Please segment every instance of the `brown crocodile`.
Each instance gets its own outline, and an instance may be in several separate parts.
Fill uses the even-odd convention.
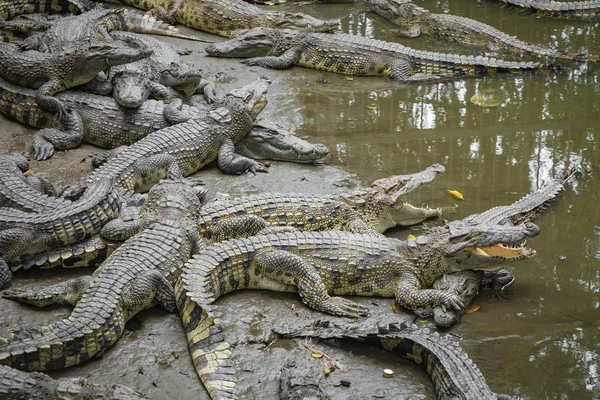
[[[438,80],[445,77],[460,76],[476,76],[504,72],[530,71],[554,68],[538,62],[517,62],[485,57],[437,53],[412,49],[399,44],[345,34],[337,34],[314,33],[264,28],[256,28],[236,33],[227,41],[207,46],[205,50],[209,56],[248,58],[242,63],[274,69],[286,69],[293,65],[349,75],[361,75],[384,76],[403,82],[430,80]]]

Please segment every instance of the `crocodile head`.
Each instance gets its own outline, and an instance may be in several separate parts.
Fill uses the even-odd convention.
[[[400,35],[408,37],[416,37],[420,35],[419,20],[420,17],[430,11],[416,5],[410,0],[372,0],[373,11],[396,25],[400,26],[400,29],[396,30]]]
[[[266,14],[266,18],[270,21],[270,27],[278,29],[289,29],[312,32],[329,32],[338,28],[340,21],[338,20],[321,20],[303,13],[278,12],[276,13]]]
[[[445,257],[448,261],[455,257],[455,261],[448,262],[449,266],[455,270],[475,269],[480,270],[497,270],[500,266],[512,261],[517,261],[529,258],[535,255],[535,251],[524,246],[526,239],[539,234],[540,228],[536,224],[529,222],[515,226],[509,225],[474,224],[462,220],[449,222],[446,226],[435,229],[426,237],[434,242],[443,241],[440,245],[444,248]]]
[[[132,71],[120,71],[112,76],[113,92],[113,96],[120,105],[127,108],[136,108],[142,105],[142,103],[146,101],[150,95],[151,89],[151,84],[147,77],[139,73],[136,73]]]
[[[280,38],[289,39],[294,39],[299,33],[298,31],[286,30],[278,30],[269,28],[259,27],[248,30],[240,30],[233,34],[229,40],[216,44],[211,44],[205,48],[205,52],[210,56],[238,58],[267,56],[276,44],[281,41]]]
[[[199,85],[202,78],[202,69],[191,64],[185,64],[174,62],[172,62],[169,66],[165,67],[160,73],[159,83],[165,86],[172,87],[181,90],[189,97],[195,92]]]
[[[302,163],[317,163],[329,154],[328,148],[322,144],[312,144],[294,135],[294,134],[271,122],[263,120],[254,124],[251,132],[244,137],[241,141],[236,144],[236,153],[255,159],[268,159]]]
[[[266,94],[270,84],[269,80],[261,77],[257,80],[244,86],[241,88],[235,89],[226,94],[224,102],[233,101],[241,101],[249,114],[253,120],[259,115],[267,104]]]
[[[392,227],[413,225],[432,217],[437,217],[441,215],[441,209],[437,208],[433,209],[428,207],[416,207],[401,200],[402,196],[412,192],[423,184],[432,182],[438,174],[444,172],[445,168],[439,164],[435,164],[420,172],[412,174],[393,176],[377,180],[365,189],[360,189],[343,197],[344,201],[353,206],[368,223],[372,227],[381,233]]]

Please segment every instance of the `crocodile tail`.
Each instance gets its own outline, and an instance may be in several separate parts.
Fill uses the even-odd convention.
[[[0,19],[9,20],[18,15],[37,13],[63,13],[67,12],[76,14],[88,10],[88,6],[89,2],[85,0],[4,0],[0,5]]]
[[[186,333],[190,353],[196,371],[204,386],[212,399],[238,399],[234,365],[230,359],[231,355],[230,346],[225,340],[219,321],[212,315],[209,304],[212,300],[212,295],[207,293],[199,293],[190,291],[192,282],[196,288],[201,278],[196,275],[197,267],[189,268],[187,264],[175,287],[175,293],[177,305]],[[195,255],[194,259],[198,260]]]
[[[148,13],[144,13],[134,10],[121,8],[112,10],[113,20],[114,25],[112,29],[147,34],[151,34],[174,37],[184,39],[203,42],[210,42],[199,37],[183,33],[173,26],[166,23],[160,20]]]

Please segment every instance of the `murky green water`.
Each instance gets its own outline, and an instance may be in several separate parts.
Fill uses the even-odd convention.
[[[597,65],[581,65],[560,73],[505,75],[459,80],[440,84],[404,85],[380,78],[353,78],[299,68],[279,72],[253,67],[250,74],[237,61],[206,58],[197,52],[192,59],[202,63],[207,71],[225,71],[229,78],[226,87],[238,86],[262,73],[273,78],[266,115],[283,123],[296,124],[299,134],[327,144],[333,152],[328,163],[355,175],[363,184],[388,175],[418,171],[436,162],[445,165],[447,172],[409,198],[414,203],[441,206],[457,203],[445,190],[460,190],[466,198],[449,218],[460,218],[496,205],[507,204],[573,167],[584,166],[596,171],[594,177],[577,182],[537,221],[543,232],[529,244],[538,251],[537,257],[514,266],[515,281],[509,300],[480,296],[481,309],[452,329],[495,391],[537,399],[600,399],[599,357],[600,329],[600,151],[600,90]],[[150,394],[153,399],[206,397],[191,367],[178,317],[153,311],[140,314],[142,329],[127,335],[101,359],[54,375],[87,375],[101,382],[129,384]],[[376,395],[388,399],[425,399],[433,396],[430,382],[419,368],[356,345],[326,350],[350,367],[347,375],[335,375],[324,382],[335,399],[366,399]],[[454,2],[425,1],[421,4],[430,10],[472,17],[536,44],[600,55],[599,23],[539,19],[486,1],[463,0]],[[297,296],[275,293],[244,292],[220,301],[227,332],[233,343],[267,330],[272,322],[289,318],[291,323],[306,323],[309,318],[323,317],[301,307]],[[303,372],[321,373],[303,347],[278,343],[268,347],[240,344],[233,350],[243,399],[271,399],[277,391],[277,373],[286,360],[295,359]],[[269,190],[332,191],[332,183],[347,179],[336,173],[304,166],[284,166],[294,174],[282,175],[283,163],[274,163],[270,175],[255,177],[206,178],[209,185],[222,192],[242,193]],[[385,21],[357,5],[337,4],[302,6],[302,10],[321,17],[343,17],[343,31],[438,51],[471,52],[457,46],[442,47],[433,39],[400,40],[392,37]],[[97,151],[89,146],[66,153],[59,153],[48,162],[34,163],[34,167],[65,183],[89,171],[89,154]],[[1,328],[36,325],[66,315],[66,310],[42,312],[0,300],[4,311]],[[31,139],[30,133],[13,135],[14,127],[1,120],[6,151],[25,151]],[[469,102],[473,94],[495,90],[503,104],[485,109]],[[395,380],[377,380],[383,367],[392,367],[397,371]],[[20,286],[34,284],[33,273],[16,282]],[[339,388],[339,378],[353,381],[351,389]],[[387,316],[389,301],[376,300]],[[295,301],[300,313],[290,314],[289,305]],[[404,238],[408,231],[395,231],[390,233]],[[41,275],[54,280],[55,271]]]

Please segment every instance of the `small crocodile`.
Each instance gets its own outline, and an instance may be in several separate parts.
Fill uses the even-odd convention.
[[[32,399],[39,400],[150,400],[145,395],[121,385],[105,386],[89,382],[86,378],[64,378],[56,380],[45,374],[39,372],[27,373],[5,366],[0,366],[0,398],[6,400],[28,400]]]
[[[72,202],[63,198],[56,197],[56,192],[52,185],[45,179],[38,177],[32,182],[33,175],[25,176],[23,173],[29,170],[29,165],[27,157],[23,154],[10,155],[0,156],[0,207],[9,207],[19,209],[23,211],[29,211],[40,212],[58,208],[64,208]]]
[[[34,371],[58,369],[79,364],[106,350],[116,342],[123,333],[126,322],[140,311],[158,304],[173,313],[176,309],[173,288],[183,265],[195,251],[204,246],[198,236],[196,229],[197,214],[201,207],[198,195],[206,192],[192,182],[180,181],[162,181],[151,189],[142,208],[143,229],[128,240],[96,270],[92,277],[82,277],[40,290],[21,291],[16,290],[5,292],[7,296],[22,296],[31,299],[31,304],[35,304],[35,299],[44,299],[48,292],[57,297],[57,288],[62,290],[70,303],[76,305],[69,317],[37,329],[12,332],[6,340],[0,339],[0,365],[7,365],[21,370]]]
[[[204,118],[197,118],[153,132],[115,156],[94,171],[88,179],[88,183],[100,178],[109,177],[120,188],[140,192],[147,191],[154,183],[163,178],[179,178],[190,175],[216,159],[218,166],[223,172],[233,174],[249,171],[266,171],[265,167],[256,161],[236,154],[234,145],[251,130],[254,120],[267,104],[266,95],[269,83],[266,79],[260,79],[252,83],[230,92],[221,100],[217,101]]]
[[[432,380],[438,400],[454,400],[458,399],[481,400],[498,400],[499,396],[492,392],[481,372],[465,352],[450,335],[441,335],[426,328],[420,328],[413,324],[412,326],[379,323],[376,329],[357,328],[351,325],[342,325],[332,324],[328,321],[316,321],[313,325],[303,328],[283,326],[278,326],[272,331],[284,337],[310,337],[324,339],[348,339],[378,347],[412,361],[426,370]]]
[[[569,1],[537,0],[498,0],[507,5],[518,7],[525,10],[533,12],[541,16],[583,20],[596,20],[600,19],[600,0],[576,1]]]
[[[139,60],[152,54],[152,50],[129,48],[119,45],[103,42],[81,42],[66,50],[53,54],[42,53],[35,51],[23,51],[17,45],[10,43],[0,43],[0,76],[14,83],[24,86],[38,89],[35,98],[38,105],[46,111],[57,112],[61,115],[65,115],[67,111],[62,103],[51,95],[78,85],[85,84],[94,78],[98,72],[104,71],[110,67]]]
[[[450,14],[439,14],[433,13],[415,4],[410,0],[372,0],[371,4],[374,11],[400,27],[396,32],[405,37],[417,37],[422,34],[430,35],[442,40],[469,45],[484,46],[493,51],[500,51],[520,55],[529,55],[559,59],[586,61],[586,56],[582,54],[565,53],[522,41],[488,25],[471,19]]]
[[[404,241],[385,237],[337,231],[329,232],[286,232],[225,241],[208,247],[188,261],[175,287],[176,302],[185,328],[190,351],[196,371],[212,398],[237,399],[234,367],[230,360],[231,352],[214,313],[214,302],[223,295],[239,289],[264,289],[286,292],[298,292],[304,303],[316,310],[336,315],[354,318],[368,314],[368,308],[337,295],[349,295],[395,297],[398,304],[409,309],[430,308],[440,305],[457,309],[464,308],[460,298],[453,293],[428,289],[435,280],[451,270],[452,265],[445,261],[464,248],[491,252],[490,248],[503,248],[502,255],[507,261],[531,256],[534,251],[516,245],[528,237],[538,235],[540,228],[533,223],[511,226],[470,224],[462,220],[450,222],[447,226],[432,228],[427,235]]]
[[[229,37],[238,30],[261,27],[295,29],[314,32],[327,32],[336,29],[339,24],[339,20],[321,20],[303,13],[276,12],[261,9],[253,5],[248,4],[241,0],[120,0],[124,3],[145,10],[152,11],[158,14],[159,18],[171,23],[177,22],[188,27],[222,36]]]
[[[48,210],[38,213],[30,213],[10,208],[0,208],[0,269],[2,277],[0,281],[0,288],[7,288],[11,282],[11,276],[6,261],[11,261],[24,254],[33,254],[56,247],[72,244],[87,238],[100,231],[101,227],[114,218],[118,216],[121,206],[121,200],[116,186],[109,179],[101,179],[88,187],[81,198],[67,206]]]
[[[343,74],[364,76],[368,75],[388,77],[398,81],[438,80],[444,77],[457,76],[474,76],[504,72],[531,71],[549,68],[554,68],[538,62],[517,62],[485,57],[430,52],[412,49],[399,44],[338,33],[334,34],[312,33],[264,28],[257,28],[236,33],[227,41],[207,46],[205,50],[209,56],[248,58],[242,63],[274,69],[285,69],[293,65]]]

